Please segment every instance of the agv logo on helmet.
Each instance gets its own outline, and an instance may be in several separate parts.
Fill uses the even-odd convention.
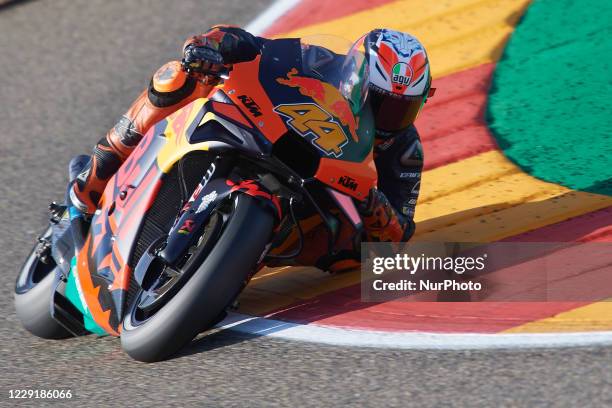
[[[412,68],[408,64],[403,62],[399,62],[393,66],[392,75],[391,79],[393,83],[397,83],[401,85],[409,85],[412,79],[413,73]]]

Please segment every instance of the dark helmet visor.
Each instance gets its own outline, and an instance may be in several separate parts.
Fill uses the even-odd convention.
[[[376,129],[388,132],[394,132],[404,129],[413,124],[424,102],[424,96],[401,96],[395,95],[376,89],[372,89],[370,93],[370,101],[374,115]]]

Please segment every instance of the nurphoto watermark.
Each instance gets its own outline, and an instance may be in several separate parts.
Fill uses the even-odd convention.
[[[361,293],[363,302],[384,302],[392,300],[411,301],[491,301],[500,302],[517,301],[526,302],[598,301],[612,299],[612,243],[544,243],[522,242],[470,243],[443,242],[417,242],[413,243],[362,243]]]

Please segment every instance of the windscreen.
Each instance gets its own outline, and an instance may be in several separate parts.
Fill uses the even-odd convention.
[[[358,114],[366,101],[368,92],[368,80],[369,68],[362,43],[358,42],[354,44],[344,38],[325,35],[319,35],[301,38],[303,72],[307,75],[331,84],[339,90],[341,94],[349,103],[354,114]]]

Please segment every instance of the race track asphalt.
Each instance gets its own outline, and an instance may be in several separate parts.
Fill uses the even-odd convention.
[[[45,222],[47,202],[61,197],[66,181],[66,163],[73,154],[90,151],[92,144],[118,119],[158,66],[177,55],[185,37],[220,22],[246,24],[268,4],[268,0],[180,1],[35,0],[0,4],[0,245],[4,271],[0,275],[0,304],[3,310],[0,325],[0,405],[11,406],[138,406],[361,406],[612,406],[612,348],[586,348],[463,352],[343,348],[218,332],[197,341],[181,355],[169,361],[148,365],[131,361],[122,351],[118,339],[87,337],[62,341],[42,341],[22,330],[13,312],[13,285],[18,268]],[[71,389],[74,395],[71,401],[9,400],[9,389]]]

